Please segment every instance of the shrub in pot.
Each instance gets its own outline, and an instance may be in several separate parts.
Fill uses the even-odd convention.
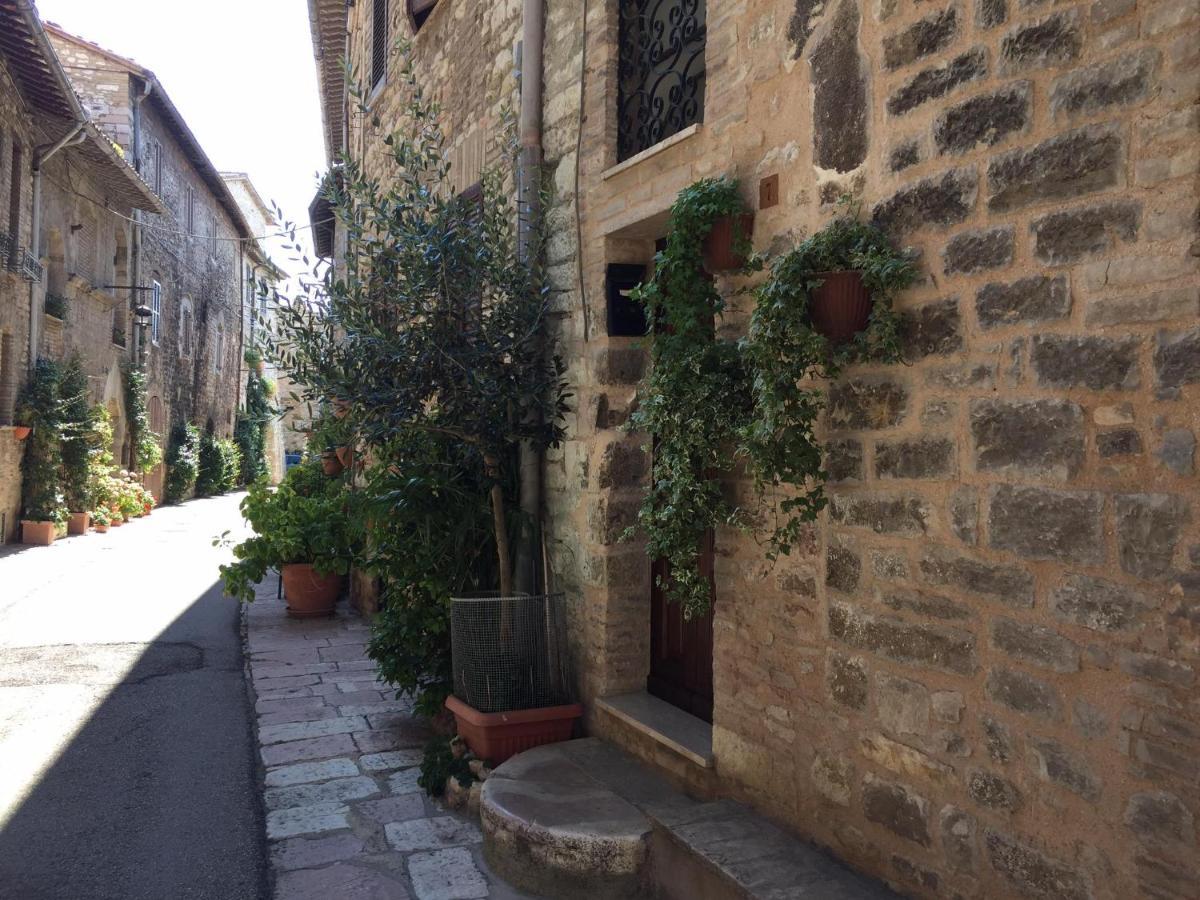
[[[225,589],[232,596],[248,603],[254,600],[256,586],[271,569],[280,569],[290,616],[309,617],[331,614],[353,554],[353,521],[349,511],[354,497],[338,482],[329,482],[310,463],[293,467],[277,489],[261,481],[253,484],[239,507],[256,534],[232,547],[236,562],[220,567]]]
[[[172,427],[166,455],[167,468],[164,495],[164,502],[168,504],[179,503],[189,498],[195,489],[198,473],[198,462],[200,446],[200,432],[194,425],[179,423]]]
[[[22,464],[22,541],[29,544],[48,545],[53,542],[61,526],[66,523],[67,511],[62,480],[62,433],[63,413],[60,395],[60,369],[53,361],[39,359],[18,400],[17,418],[31,426],[31,433],[26,443]]]
[[[447,181],[445,147],[434,104],[423,98],[407,56],[398,82],[411,92],[400,128],[385,139],[384,157],[388,170],[377,179],[352,159],[344,160],[339,179],[326,179],[326,196],[349,238],[344,268],[322,280],[312,295],[279,304],[271,354],[296,383],[306,385],[309,400],[329,405],[333,418],[350,425],[363,458],[376,459],[391,441],[413,443],[431,437],[451,473],[473,489],[491,517],[485,546],[493,561],[490,588],[498,588],[501,603],[537,591],[538,555],[536,486],[537,452],[561,440],[568,396],[561,361],[547,352],[544,332],[551,301],[537,264],[541,238],[536,223],[526,247],[518,239],[512,198],[499,171],[484,172],[481,203],[470,202],[439,186]],[[436,607],[429,617],[444,621],[447,596],[430,597]],[[438,589],[454,580],[442,569],[427,574]],[[383,459],[406,476],[406,459]],[[350,446],[351,440],[319,442],[318,447]],[[401,585],[395,603],[408,599]],[[428,596],[419,586],[411,596]],[[429,487],[407,486],[414,494]],[[575,705],[564,715],[579,716]]]
[[[89,512],[93,505],[91,490],[90,465],[94,447],[93,411],[88,401],[88,383],[81,361],[77,355],[69,360],[63,369],[59,387],[62,415],[61,438],[61,451],[64,494],[69,513],[67,534],[78,535],[86,534],[89,527]]]
[[[108,531],[111,523],[111,518],[106,509],[96,509],[91,514],[91,521],[94,528],[98,533],[104,533]]]

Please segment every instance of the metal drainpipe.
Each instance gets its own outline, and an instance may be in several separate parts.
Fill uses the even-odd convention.
[[[153,89],[153,81],[146,80],[142,92],[132,99],[132,136],[134,163],[135,170],[141,175],[144,170],[141,148],[141,105],[149,96]],[[142,211],[134,208],[130,247],[130,258],[131,283],[136,289],[141,286],[142,224]],[[138,326],[138,317],[134,314],[130,337],[132,341],[131,358],[139,368],[146,369],[148,354],[145,353],[144,338],[152,323],[144,328]],[[129,305],[132,313],[140,303],[139,290],[130,290]]]
[[[41,210],[42,178],[42,168],[45,163],[64,147],[76,144],[86,139],[83,129],[87,121],[82,118],[75,123],[70,131],[55,143],[36,148],[33,156],[32,167],[32,209],[30,243],[29,251],[35,258],[40,256],[40,244],[42,219]],[[29,357],[30,370],[35,366],[38,353],[38,327],[40,310],[36,301],[36,286],[31,282],[30,288]]]
[[[517,181],[519,194],[518,249],[520,260],[528,266],[537,265],[535,234],[541,214],[541,170],[543,159],[542,130],[544,23],[544,0],[523,0],[523,25],[520,73],[519,151]],[[528,521],[533,522],[534,532],[518,542],[514,571],[516,590],[535,594],[541,567],[533,563],[541,545],[541,451],[527,440],[520,446],[519,469],[520,506]]]

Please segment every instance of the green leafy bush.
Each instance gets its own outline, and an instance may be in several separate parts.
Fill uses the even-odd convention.
[[[217,440],[218,449],[221,456],[222,466],[221,492],[228,492],[234,490],[239,486],[242,466],[241,451],[233,441],[228,439]]]
[[[246,400],[244,408],[239,414],[235,425],[234,438],[241,455],[240,484],[250,484],[266,476],[268,472],[265,449],[267,427],[272,417],[278,414],[278,410],[273,407],[269,400],[268,383],[252,365],[246,383]]]
[[[17,402],[17,420],[32,429],[26,445],[22,463],[22,516],[30,521],[53,521],[59,525],[66,521],[67,512],[62,479],[62,439],[63,413],[60,397],[60,369],[52,360],[39,359]]]
[[[180,423],[172,428],[166,457],[167,473],[164,494],[164,501],[169,504],[181,502],[191,496],[196,484],[199,468],[200,432],[195,426]]]
[[[268,571],[290,563],[310,563],[321,574],[346,573],[354,556],[356,529],[351,511],[354,498],[341,482],[325,478],[313,463],[306,463],[292,468],[277,489],[260,481],[253,485],[239,507],[256,534],[233,547],[235,562],[220,568],[227,594],[247,602],[254,600],[254,586],[262,581]]]
[[[225,460],[219,442],[212,433],[206,431],[201,435],[198,456],[198,468],[194,494],[198,497],[208,497],[224,492],[225,472]]]
[[[92,412],[89,404],[87,376],[77,355],[70,358],[62,370],[59,386],[60,401],[62,413],[61,438],[62,475],[66,505],[71,512],[86,512],[92,510],[92,502],[89,466],[92,450],[91,439],[93,435]]]

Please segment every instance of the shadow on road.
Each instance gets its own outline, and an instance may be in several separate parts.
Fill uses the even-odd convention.
[[[38,728],[39,711],[57,703],[94,703],[94,708],[0,831],[0,897],[15,900],[113,900],[197,898],[248,900],[267,896],[268,874],[251,710],[243,676],[237,604],[214,583],[150,644],[86,644],[13,649],[0,652],[0,749],[13,729]],[[109,597],[99,590],[96,602],[120,603],[117,585]],[[7,698],[24,712],[6,720]]]

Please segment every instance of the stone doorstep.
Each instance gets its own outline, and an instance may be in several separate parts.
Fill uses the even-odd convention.
[[[623,751],[594,737],[529,750],[499,766],[482,786],[481,816],[486,856],[494,863],[504,862],[502,874],[518,887],[554,896],[631,897],[642,895],[687,900],[696,896],[766,900],[795,896],[796,889],[821,900],[900,900],[888,887],[856,874],[823,851],[788,834],[745,805],[727,800],[704,802],[691,799]]]
[[[714,758],[712,750],[712,725],[644,691],[602,698],[596,701],[597,708],[614,716],[644,735],[684,757],[696,765],[706,769],[714,768]]]

